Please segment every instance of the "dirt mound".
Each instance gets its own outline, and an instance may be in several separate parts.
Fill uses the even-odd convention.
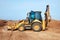
[[[15,31],[5,31],[4,33],[3,29],[0,28],[0,30],[3,30],[1,31],[0,32],[0,40],[60,40],[60,21],[52,20],[48,25],[48,30],[39,32],[34,32],[31,30],[32,31],[27,31],[21,32],[17,30]],[[11,25],[15,23],[14,21],[8,21],[6,25],[8,24]]]
[[[7,22],[6,20],[0,20],[0,26],[5,26]]]
[[[49,30],[53,32],[60,33],[60,21],[54,20],[52,20],[48,25],[48,30]]]
[[[60,21],[52,20],[48,25],[48,27],[53,27],[51,28],[55,27],[55,28],[59,27],[60,29]]]

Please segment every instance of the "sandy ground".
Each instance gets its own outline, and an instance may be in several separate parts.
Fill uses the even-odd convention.
[[[36,32],[35,32],[31,30],[27,30],[23,32],[17,31],[19,30],[13,31],[5,31],[1,26],[0,29],[0,40],[60,40],[60,21],[56,21],[55,20],[51,21],[48,25],[48,29],[44,31]]]

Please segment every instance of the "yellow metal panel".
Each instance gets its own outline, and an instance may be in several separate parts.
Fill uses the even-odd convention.
[[[11,29],[11,27],[9,26],[6,27],[9,29]]]
[[[45,26],[45,20],[42,21],[42,27],[44,31],[46,27]]]
[[[42,22],[36,19],[31,23],[37,22],[41,23]]]

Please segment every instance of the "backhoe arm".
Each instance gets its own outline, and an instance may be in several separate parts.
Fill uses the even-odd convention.
[[[49,5],[46,6],[45,17],[45,21],[46,27],[47,25],[51,20],[50,12],[49,9]]]

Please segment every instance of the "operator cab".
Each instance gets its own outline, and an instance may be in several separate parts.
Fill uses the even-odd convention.
[[[40,21],[42,21],[42,19],[41,12],[39,11],[31,11],[28,15],[28,19],[30,23],[34,20],[37,19]]]

